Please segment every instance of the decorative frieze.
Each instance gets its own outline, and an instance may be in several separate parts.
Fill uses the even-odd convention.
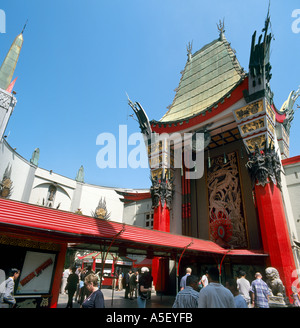
[[[238,125],[239,130],[241,135],[243,139],[244,144],[249,152],[254,152],[257,145],[260,150],[266,149],[264,147],[269,147],[274,141],[276,137],[275,125],[276,121],[276,116],[274,111],[269,103],[266,98],[262,98],[243,107],[239,109],[234,110],[234,116]]]
[[[0,244],[22,247],[27,248],[32,248],[45,250],[52,251],[58,251],[60,250],[60,246],[61,245],[48,242],[46,243],[33,240],[29,239],[19,239],[14,237],[10,237],[6,235],[0,235]]]
[[[262,98],[261,100],[248,104],[245,106],[236,110],[234,110],[234,115],[237,122],[240,123],[250,119],[258,116],[264,113],[265,113],[264,106]]]

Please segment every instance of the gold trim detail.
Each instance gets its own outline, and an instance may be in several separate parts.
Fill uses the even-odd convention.
[[[47,250],[56,251],[60,251],[60,246],[59,244],[49,243],[45,243],[28,239],[20,239],[13,237],[14,238],[4,235],[0,235],[0,244],[15,246],[21,247],[32,248]]]

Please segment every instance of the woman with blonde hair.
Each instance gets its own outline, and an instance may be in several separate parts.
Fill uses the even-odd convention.
[[[105,307],[104,303],[104,299],[102,291],[98,288],[98,283],[99,277],[95,274],[89,274],[89,275],[85,277],[85,285],[89,292],[91,293],[85,300],[82,304],[82,308],[103,308]]]

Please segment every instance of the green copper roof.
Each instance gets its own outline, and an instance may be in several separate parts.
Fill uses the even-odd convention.
[[[17,62],[19,57],[23,42],[23,35],[21,32],[15,39],[1,66],[0,71],[0,88],[6,90],[11,82]]]
[[[184,70],[172,104],[169,108],[168,112],[161,118],[160,122],[169,122],[176,121],[191,117],[200,113],[215,103],[223,97],[245,76],[245,74],[236,58],[235,53],[222,33],[219,39],[212,42],[189,57]]]

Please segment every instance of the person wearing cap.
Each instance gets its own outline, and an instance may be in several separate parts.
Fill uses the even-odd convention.
[[[141,272],[141,276],[139,279],[139,295],[137,299],[139,309],[140,308],[146,308],[146,301],[148,297],[148,292],[151,292],[152,288],[152,284],[153,278],[150,273],[148,268],[146,267],[142,267]]]

